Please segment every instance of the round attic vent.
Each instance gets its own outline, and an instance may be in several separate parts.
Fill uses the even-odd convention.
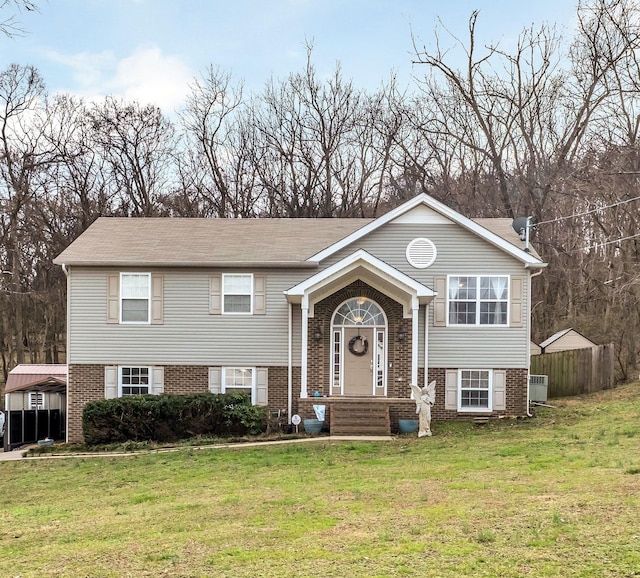
[[[406,257],[409,264],[416,268],[421,269],[426,268],[433,264],[436,258],[437,254],[436,248],[433,242],[425,238],[416,238],[409,243],[406,250]]]

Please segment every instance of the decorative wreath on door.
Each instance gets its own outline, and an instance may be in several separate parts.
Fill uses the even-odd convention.
[[[351,354],[358,356],[363,356],[367,354],[368,350],[368,341],[366,337],[361,335],[356,336],[352,337],[348,344],[348,348]]]

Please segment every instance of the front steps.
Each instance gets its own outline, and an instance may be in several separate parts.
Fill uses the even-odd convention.
[[[332,401],[330,405],[330,435],[358,435],[381,436],[389,436],[391,432],[390,425],[389,406],[385,403],[363,399]]]

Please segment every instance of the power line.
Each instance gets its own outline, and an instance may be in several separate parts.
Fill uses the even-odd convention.
[[[532,224],[534,226],[538,226],[578,217],[584,216],[603,210],[615,207],[633,201],[640,200],[640,196],[632,198],[619,201],[610,205],[605,206],[590,210],[585,212],[573,214],[568,216],[557,217],[557,218]]]
[[[602,242],[598,242],[591,245],[570,251],[567,253],[575,253],[585,251],[591,249],[602,247],[623,241],[628,240],[635,238],[640,237],[640,233],[623,237],[610,241]]]

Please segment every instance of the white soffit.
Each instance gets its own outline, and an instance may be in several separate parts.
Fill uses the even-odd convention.
[[[417,224],[422,225],[426,224],[449,225],[454,225],[455,223],[446,217],[426,205],[419,205],[412,209],[392,220],[391,223],[396,224]]]

